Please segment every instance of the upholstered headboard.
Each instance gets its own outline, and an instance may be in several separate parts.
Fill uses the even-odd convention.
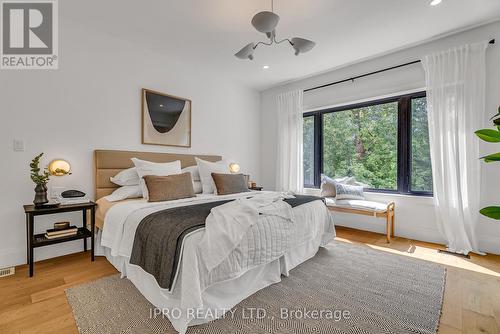
[[[212,162],[220,161],[223,157],[210,155],[194,155],[180,154],[164,153],[142,152],[126,151],[104,150],[94,150],[94,195],[96,200],[112,193],[118,186],[110,182],[110,177],[125,169],[133,167],[131,158],[135,157],[144,160],[156,162],[172,162],[180,159],[182,168],[188,167],[196,164],[195,157]]]

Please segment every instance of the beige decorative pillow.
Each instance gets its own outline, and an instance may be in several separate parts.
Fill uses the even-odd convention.
[[[195,193],[193,187],[193,183],[191,173],[187,172],[186,173],[164,176],[147,175],[143,177],[149,193],[148,200],[150,202],[154,202],[167,201],[186,198],[195,197]]]
[[[211,173],[218,195],[224,195],[237,193],[248,192],[250,191],[247,186],[246,179],[243,174],[225,174]]]

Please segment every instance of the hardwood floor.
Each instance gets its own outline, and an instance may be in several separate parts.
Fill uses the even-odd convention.
[[[65,292],[66,288],[116,273],[115,268],[103,257],[96,257],[95,263],[90,261],[90,253],[75,253],[74,254],[35,263],[34,277],[29,278],[28,265],[16,267],[16,275],[0,279],[0,333],[4,334],[11,333],[78,333],[70,305],[67,302]]]
[[[486,256],[471,254],[471,259],[440,253],[436,251],[444,246],[401,238],[396,238],[388,245],[384,235],[369,232],[337,227],[337,240],[365,245],[369,247],[397,254],[426,260],[442,264],[447,267],[447,272],[444,301],[439,330],[440,334],[471,333],[500,333],[500,256],[490,254]]]
[[[443,264],[448,268],[443,311],[440,324],[439,333],[500,333],[500,256],[494,255],[480,256],[472,255],[470,260],[455,256],[437,253],[438,245],[401,238],[395,238],[390,245],[385,243],[385,235],[337,227],[337,240],[344,242],[354,243],[400,255],[418,258]],[[79,253],[35,263],[35,276],[29,279],[27,266],[17,267],[15,275],[0,279],[0,333],[78,333],[70,306],[67,302],[64,290],[71,286],[77,285],[116,273],[115,269],[102,257],[97,257],[95,262],[90,262],[88,253]]]

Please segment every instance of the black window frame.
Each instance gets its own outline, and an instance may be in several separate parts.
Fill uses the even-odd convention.
[[[303,117],[314,117],[314,184],[303,184],[307,188],[319,188],[321,183],[321,175],[323,172],[323,116],[330,113],[339,112],[383,104],[398,102],[398,117],[397,134],[398,138],[397,145],[397,190],[367,188],[365,191],[383,193],[388,193],[419,196],[433,196],[433,192],[411,190],[412,145],[411,138],[411,104],[413,99],[426,97],[426,91],[419,92],[401,95],[342,106],[309,112],[304,112]]]

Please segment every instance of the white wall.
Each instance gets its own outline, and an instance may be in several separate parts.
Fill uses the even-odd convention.
[[[201,64],[188,64],[171,59],[169,54],[156,54],[123,40],[91,30],[89,25],[81,26],[63,19],[60,23],[60,69],[53,71],[0,71],[0,169],[2,176],[0,199],[0,268],[26,262],[25,223],[22,205],[32,203],[34,186],[30,180],[28,163],[38,153],[45,151],[44,164],[55,158],[67,159],[71,163],[73,175],[51,179],[48,185],[79,189],[93,196],[92,155],[93,149],[114,149],[202,154],[218,154],[240,163],[242,170],[259,180],[259,93],[227,81],[218,69],[207,69]],[[140,91],[143,87],[192,99],[192,148],[188,149],[141,145],[141,114]],[[35,249],[35,260],[82,250],[82,241]],[[79,213],[41,218],[35,223],[37,233],[43,231],[55,220],[68,218],[80,224]],[[25,139],[26,152],[13,152],[13,138]]]
[[[276,136],[277,122],[273,99],[277,93],[298,89],[304,89],[416,60],[429,53],[468,43],[472,43],[496,38],[498,42],[487,51],[487,114],[492,116],[500,104],[500,44],[500,22],[495,23],[382,56],[360,63],[270,89],[261,93],[261,176],[264,187],[273,189],[275,184],[276,150]],[[306,93],[304,97],[304,108],[308,110],[406,91],[425,87],[425,77],[421,64],[357,80],[353,83],[348,83]],[[402,236],[420,240],[442,243],[443,239],[438,233],[434,217],[432,198],[427,198],[381,194],[367,194],[368,198],[390,201],[395,200],[397,209],[396,234]],[[483,205],[500,204],[500,165],[496,164],[483,165],[483,174],[482,201]],[[500,254],[500,223],[482,217],[478,230],[481,248],[489,252]],[[336,224],[380,232],[384,231],[384,221],[377,222],[372,219],[358,216],[337,215]],[[500,150],[497,145],[483,143],[481,148],[484,153]],[[486,117],[484,126],[491,126]]]

